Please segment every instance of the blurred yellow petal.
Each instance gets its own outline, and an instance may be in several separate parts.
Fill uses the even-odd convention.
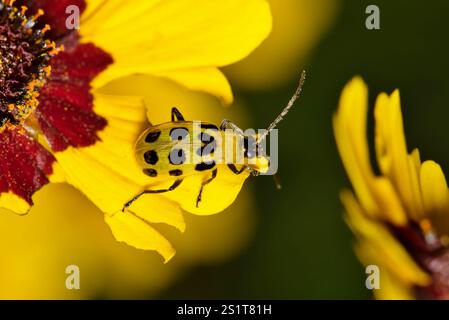
[[[373,247],[369,241],[361,241],[354,246],[354,249],[359,259],[366,265],[374,265],[378,266],[380,274],[380,288],[373,290],[376,299],[385,300],[409,300],[414,299],[414,285],[403,281],[403,279],[397,277],[397,274],[388,267],[383,264],[381,259],[379,259],[379,253],[374,246]]]
[[[256,199],[254,191],[247,187],[243,189],[238,201],[234,202],[226,211],[221,214],[206,217],[197,215],[186,214],[186,224],[189,226],[184,234],[174,234],[170,238],[178,252],[176,259],[181,259],[204,264],[215,264],[222,263],[235,257],[243,249],[250,244],[255,234],[257,213],[254,206]]]
[[[409,157],[409,159],[413,165],[412,168],[419,174],[421,167],[421,158],[420,154],[419,149],[415,148],[412,152]]]
[[[146,250],[154,250],[161,254],[167,263],[175,254],[175,251],[169,242],[158,232],[152,227],[134,215],[128,212],[119,212],[112,216],[105,215],[105,221],[110,227],[115,238],[119,241],[121,241],[136,248]]]
[[[393,183],[405,205],[408,213],[414,218],[418,220],[423,214],[423,208],[418,179],[416,171],[409,159],[404,133],[400,103],[399,91],[397,89],[390,97],[385,94],[380,94],[377,99],[374,114],[375,114],[376,132],[375,140],[376,144],[376,152],[377,158],[382,174],[389,178]]]
[[[346,221],[353,231],[359,238],[361,243],[367,242],[365,246],[372,246],[375,261],[365,261],[360,257],[365,264],[377,264],[385,266],[406,284],[429,285],[431,280],[429,276],[419,267],[401,244],[395,239],[391,233],[383,224],[367,218],[363,210],[351,192],[346,191],[341,194],[341,198],[347,212]]]
[[[433,213],[444,212],[445,215],[449,210],[449,192],[445,176],[441,168],[438,164],[433,161],[426,161],[422,164],[421,171],[421,184],[422,196],[424,201],[424,205],[427,212]]]
[[[225,1],[213,0],[144,1],[140,0],[126,3],[121,2],[121,7],[113,0],[101,7],[85,22],[80,30],[83,42],[92,42],[112,55],[115,63],[94,80],[94,87],[100,87],[116,77],[139,73],[156,74],[170,74],[170,79],[184,80],[183,84],[189,87],[195,86],[204,89],[211,89],[207,82],[209,77],[187,77],[183,70],[206,68],[228,65],[245,57],[266,38],[271,29],[271,16],[268,3],[264,0],[249,0],[245,1],[233,0]],[[182,70],[180,75],[174,75],[178,70]],[[213,91],[217,91],[217,87],[212,87]],[[218,90],[226,92],[226,88]]]
[[[420,168],[420,163],[416,162],[420,160],[415,159],[414,153],[413,153],[407,157],[408,165],[407,167],[408,171],[408,176],[410,180],[410,184],[409,189],[411,198],[409,198],[409,203],[414,207],[409,212],[410,218],[416,220],[414,221],[419,221],[425,217],[426,213],[425,213],[423,201],[420,186],[420,176],[419,172]]]
[[[343,90],[340,100],[338,110],[333,119],[333,127],[338,149],[344,165],[358,197],[369,213],[377,212],[376,204],[370,192],[367,179],[373,179],[370,166],[367,141],[366,136],[366,126],[368,90],[362,79],[357,77],[347,84]]]
[[[376,299],[383,300],[411,300],[415,299],[414,288],[413,286],[405,284],[399,278],[398,279],[394,273],[387,269],[385,270],[381,266],[381,274],[380,276],[381,286],[380,290],[375,290],[374,293]]]
[[[109,298],[140,298],[144,295],[152,297],[173,282],[184,270],[188,270],[190,263],[197,263],[195,259],[187,263],[178,259],[169,264],[164,265],[160,256],[130,247],[114,240],[109,227],[105,223],[101,212],[94,206],[79,192],[70,186],[62,184],[54,185],[50,184],[36,194],[35,200],[36,204],[26,217],[8,214],[0,209],[0,249],[7,258],[0,261],[0,299],[86,299],[98,297]],[[81,282],[81,290],[67,290],[65,283],[67,276],[65,270],[68,265],[76,265],[80,268]],[[202,237],[199,232],[195,237]],[[235,250],[240,250],[236,245]]]
[[[378,210],[379,218],[384,219],[396,225],[403,225],[407,224],[407,215],[404,209],[400,199],[397,194],[397,192],[394,188],[392,184],[389,180],[382,177],[377,177],[372,182],[371,186],[373,195],[376,199],[378,206]]]
[[[341,96],[338,110],[333,119],[334,129],[334,133],[341,158],[358,198],[369,215],[389,219],[392,223],[400,225],[406,223],[407,219],[401,203],[390,181],[382,177],[375,176],[372,170],[369,158],[366,123],[368,104],[368,90],[364,82],[360,77],[356,77],[347,84],[343,91]]]
[[[273,29],[268,38],[247,58],[236,64],[226,68],[225,72],[234,84],[245,89],[256,90],[268,89],[282,85],[286,81],[293,80],[304,67],[306,60],[323,36],[332,26],[338,14],[341,1],[337,0],[269,0],[273,18]]]

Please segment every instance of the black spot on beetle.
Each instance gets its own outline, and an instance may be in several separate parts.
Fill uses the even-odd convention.
[[[173,170],[169,171],[170,176],[181,176],[183,174],[182,170],[181,170],[175,169],[177,170]]]
[[[170,153],[168,159],[169,157],[169,160],[170,164],[175,165],[181,165],[185,163],[186,161],[186,155],[183,149],[173,149]]]
[[[215,167],[216,165],[215,161],[210,162],[212,163],[206,163],[204,162],[196,165],[195,168],[196,171],[204,171],[209,170]]]
[[[145,162],[149,164],[154,165],[158,162],[159,159],[156,151],[152,150],[145,152],[144,155]]]
[[[196,152],[198,156],[206,156],[213,155],[217,147],[216,141],[211,142],[197,149],[197,152]]]
[[[203,132],[199,134],[199,138],[201,142],[208,143],[210,143],[214,141],[215,139],[214,137],[204,132]]]
[[[198,156],[207,156],[213,154],[217,147],[217,142],[214,137],[204,132],[203,132],[199,134],[199,138],[203,145],[203,146],[199,148],[195,151]]]
[[[143,169],[143,173],[151,177],[157,177],[158,174],[156,170],[152,169]]]
[[[145,142],[149,143],[153,143],[157,141],[161,134],[161,131],[160,130],[149,132],[145,139]]]
[[[185,139],[189,134],[189,132],[187,128],[183,127],[178,127],[171,129],[170,134],[170,136],[172,141],[177,141],[175,140],[181,141]]]

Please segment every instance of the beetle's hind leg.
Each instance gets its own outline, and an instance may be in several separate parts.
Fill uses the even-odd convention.
[[[196,207],[198,208],[202,198],[202,195],[204,187],[213,181],[217,176],[218,171],[216,167],[212,172],[212,174],[210,178],[202,182],[202,183],[199,194],[198,195],[196,203]]]
[[[122,212],[123,212],[128,208],[136,201],[142,196],[146,194],[157,194],[169,192],[174,190],[182,183],[183,179],[177,179],[168,189],[156,190],[145,190],[140,193],[124,205]]]

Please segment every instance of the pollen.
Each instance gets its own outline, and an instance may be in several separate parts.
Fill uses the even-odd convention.
[[[15,0],[0,0],[0,133],[6,128],[19,126],[37,108],[39,91],[45,82],[50,73],[50,62],[52,57],[58,53],[55,43],[45,38],[45,33],[51,28],[47,25],[41,29],[37,28],[37,19],[45,13],[41,10],[29,18],[26,14],[28,9],[24,5],[19,8],[14,6]]]

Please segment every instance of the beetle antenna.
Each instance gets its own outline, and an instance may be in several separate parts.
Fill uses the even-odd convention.
[[[257,143],[258,144],[266,138],[271,132],[284,118],[288,113],[295,103],[299,98],[301,95],[302,91],[306,78],[306,72],[307,71],[303,70],[300,77],[299,84],[294,94],[291,98],[287,105],[283,110],[277,117],[270,125],[266,131],[258,138]]]

